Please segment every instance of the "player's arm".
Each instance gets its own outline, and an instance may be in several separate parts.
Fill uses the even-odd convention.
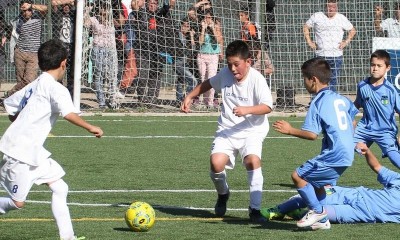
[[[42,14],[46,12],[47,12],[48,8],[47,5],[32,4],[28,3],[23,3],[25,4],[21,5],[21,10],[29,10],[31,9],[36,10],[42,13]]]
[[[89,132],[94,134],[96,137],[100,138],[103,134],[103,133],[102,129],[96,126],[90,124],[84,120],[78,115],[75,113],[69,113],[63,118],[66,120],[76,125],[85,129]]]
[[[295,128],[290,125],[291,124],[283,120],[278,120],[273,124],[273,128],[277,131],[284,134],[289,135],[309,140],[313,140],[317,139],[318,135],[312,132],[300,129]]]
[[[349,32],[347,37],[346,40],[342,41],[340,44],[339,48],[342,49],[343,49],[349,44],[356,34],[356,29],[353,27]]]
[[[237,106],[233,108],[233,114],[236,116],[241,117],[249,114],[256,115],[264,115],[269,113],[273,111],[272,110],[271,107],[270,107],[265,104],[258,104],[260,105],[250,106]]]
[[[378,173],[382,167],[378,160],[371,150],[369,149],[365,143],[358,142],[360,143],[357,143],[355,148],[358,149],[361,154],[365,155],[367,163],[372,170],[376,173],[378,174]]]
[[[208,79],[195,87],[185,98],[182,103],[181,108],[181,110],[186,113],[187,113],[190,111],[190,107],[193,99],[194,98],[206,92],[212,88],[211,84],[209,79]]]

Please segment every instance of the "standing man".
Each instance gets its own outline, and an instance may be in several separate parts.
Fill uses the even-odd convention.
[[[380,6],[376,6],[375,11],[375,16],[374,21],[375,31],[378,32],[385,32],[385,36],[389,37],[390,38],[400,38],[400,2],[395,2],[393,6],[394,13],[394,17],[392,18],[388,18],[384,20],[382,20],[383,11],[384,11],[382,7]]]
[[[356,34],[356,30],[350,21],[342,14],[338,12],[338,0],[327,0],[327,5],[326,13],[321,12],[317,12],[313,14],[303,27],[303,33],[308,46],[315,51],[316,56],[323,57],[329,63],[332,74],[330,84],[330,89],[336,92],[337,81],[339,77],[341,68],[343,61],[343,50],[351,41]],[[311,40],[310,31],[314,27],[315,41]],[[348,31],[347,38],[343,41],[344,31]]]

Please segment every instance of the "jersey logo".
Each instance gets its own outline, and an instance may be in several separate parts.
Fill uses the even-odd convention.
[[[389,101],[388,96],[382,96],[381,99],[382,104],[385,105],[389,104]]]

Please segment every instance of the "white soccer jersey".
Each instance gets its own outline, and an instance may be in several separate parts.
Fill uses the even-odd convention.
[[[210,83],[215,90],[221,92],[223,104],[221,110],[221,114],[218,120],[218,131],[223,131],[228,135],[241,138],[248,136],[255,133],[266,136],[269,130],[269,124],[267,115],[254,115],[250,114],[241,118],[233,114],[233,108],[237,106],[253,106],[263,104],[269,106],[272,110],[273,106],[273,101],[271,92],[263,75],[253,68],[250,68],[245,80],[237,82],[228,67],[225,67],[216,75],[210,79]]]
[[[36,80],[29,84],[19,91],[4,100],[4,105],[8,114],[12,115],[19,114],[16,120],[11,124],[2,137],[0,143],[0,151],[9,156],[22,162],[35,166],[39,166],[41,160],[49,157],[52,154],[46,150],[43,145],[54,124],[61,113],[63,117],[72,112],[77,112],[74,106],[70,95],[68,91],[62,84],[58,82],[49,74],[44,71]]]
[[[338,48],[340,44],[343,40],[344,30],[349,31],[354,27],[351,23],[343,14],[337,13],[330,19],[325,13],[321,12],[317,12],[312,15],[310,19],[306,23],[306,25],[311,28],[314,28],[315,36],[315,41],[317,45],[316,56],[333,57],[343,56],[343,50]]]
[[[400,38],[400,22],[396,19],[392,18],[388,18],[384,20],[383,20],[380,25],[383,30],[388,32],[387,33],[389,38]]]

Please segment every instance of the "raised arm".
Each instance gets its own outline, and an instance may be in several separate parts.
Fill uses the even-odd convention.
[[[364,143],[358,142],[360,143],[357,143],[355,148],[359,150],[361,153],[361,154],[365,155],[367,163],[372,170],[376,173],[378,173],[382,166],[379,162],[375,155],[373,153],[367,146],[365,143]]]

